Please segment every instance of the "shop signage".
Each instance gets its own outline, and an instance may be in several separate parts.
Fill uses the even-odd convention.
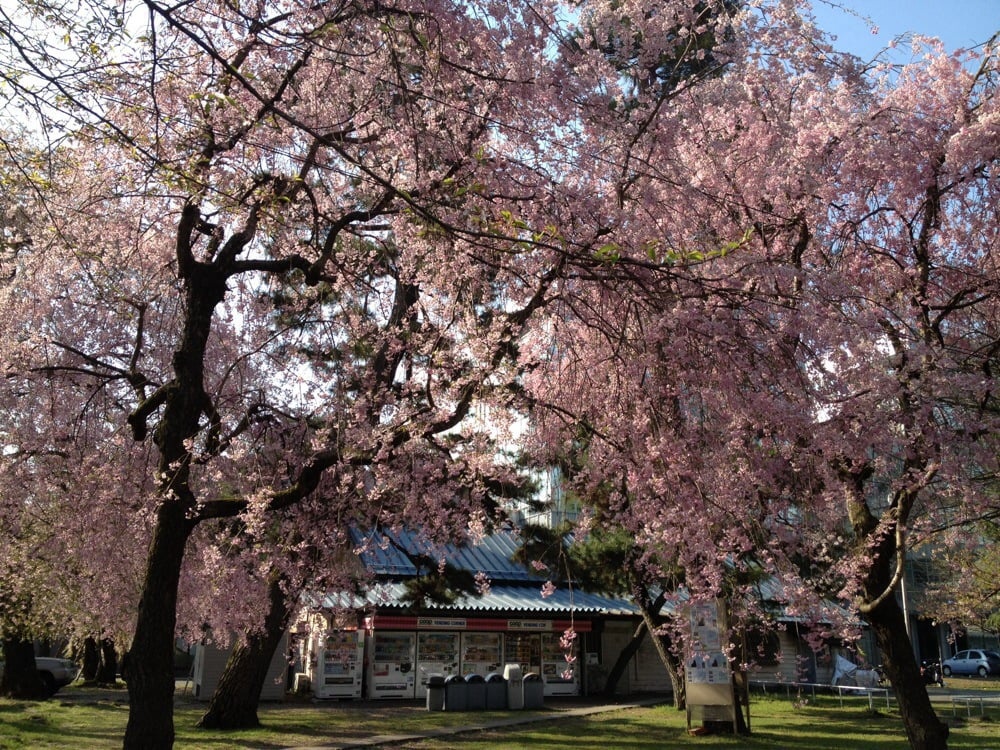
[[[468,621],[464,618],[447,618],[421,617],[417,619],[417,627],[423,629],[465,629]]]
[[[517,631],[552,631],[552,621],[530,620],[508,620],[508,630]]]

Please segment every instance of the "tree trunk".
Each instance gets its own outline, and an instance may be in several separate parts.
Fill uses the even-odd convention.
[[[646,627],[644,622],[640,622],[628,644],[622,650],[607,677],[603,694],[607,697],[613,697],[617,689],[618,684],[624,674],[629,662],[638,651],[646,634]]]
[[[2,681],[0,681],[0,695],[21,700],[41,700],[50,697],[51,693],[43,682],[36,668],[33,642],[19,638],[3,638],[3,655],[4,667]]]
[[[665,637],[656,635],[655,631],[657,626],[653,618],[655,613],[649,611],[644,607],[640,607],[645,624],[652,636],[654,646],[670,678],[673,690],[675,708],[683,711],[686,707],[686,692],[684,679],[679,659],[671,651],[665,642]],[[657,606],[657,611],[662,607]]]
[[[88,636],[84,641],[83,648],[82,677],[86,685],[96,684],[100,665],[100,654],[97,642],[95,638]]]
[[[946,750],[949,728],[936,715],[919,671],[910,640],[907,636],[903,614],[895,597],[890,596],[866,616],[871,626],[881,653],[885,671],[894,689],[904,727],[912,750]]]
[[[179,278],[185,283],[184,322],[172,360],[175,376],[160,392],[159,400],[141,402],[128,419],[135,440],[145,440],[152,406],[161,402],[163,407],[153,437],[159,452],[158,468],[160,502],[147,559],[134,636],[129,652],[123,659],[123,674],[129,690],[129,716],[124,738],[124,750],[171,750],[173,743],[174,644],[178,587],[187,540],[198,521],[198,504],[190,485],[191,457],[189,443],[203,429],[199,421],[212,404],[204,388],[206,354],[215,306],[225,298],[228,269],[194,260],[191,239],[201,214],[195,203],[187,203],[178,226],[177,255]],[[245,232],[232,235],[223,254],[232,259],[252,238],[256,219],[250,219]]]
[[[167,500],[160,507],[149,553],[134,637],[130,650],[123,658],[123,676],[127,683],[129,695],[129,717],[124,737],[124,750],[171,750],[174,741],[173,702],[174,684],[173,661],[178,585],[185,547],[192,528],[180,503]]]
[[[118,664],[116,649],[113,640],[107,638],[103,638],[100,643],[100,660],[99,667],[96,674],[96,681],[99,685],[110,686],[115,686],[117,682]]]
[[[259,726],[257,711],[260,697],[272,658],[284,632],[291,612],[283,586],[283,577],[276,576],[269,586],[269,607],[263,629],[248,634],[236,644],[212,696],[207,710],[198,723],[200,727],[210,729],[229,729],[252,728]]]

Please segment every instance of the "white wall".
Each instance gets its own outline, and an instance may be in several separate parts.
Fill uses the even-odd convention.
[[[232,643],[227,649],[221,649],[212,644],[196,644],[193,669],[194,697],[199,700],[209,701],[214,692],[233,647]],[[286,654],[288,640],[286,634],[282,638],[272,658],[260,697],[261,701],[275,701],[284,699],[286,690],[287,664]]]

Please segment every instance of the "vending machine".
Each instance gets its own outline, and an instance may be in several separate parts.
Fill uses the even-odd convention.
[[[533,633],[512,633],[508,632],[505,636],[504,643],[504,664],[519,664],[523,675],[530,673],[541,674],[540,635]]]
[[[567,662],[566,655],[561,646],[559,633],[546,633],[541,635],[541,672],[544,682],[544,696],[554,696],[579,695],[578,671],[578,661]],[[576,644],[574,642],[571,656],[577,656]]]
[[[414,674],[415,638],[414,633],[390,632],[377,632],[373,634],[369,657],[370,661],[368,694],[371,699],[390,698],[413,698],[414,694],[415,672]]]
[[[360,698],[362,694],[362,683],[364,648],[364,634],[357,630],[339,630],[327,633],[316,650],[316,671],[313,680],[313,693],[316,698]]]
[[[501,633],[462,633],[461,644],[461,674],[466,675],[474,673],[484,677],[491,673],[503,671],[503,664],[501,660]]]
[[[440,674],[446,676],[459,673],[459,634],[451,632],[418,632],[416,698],[422,698],[426,696],[426,684],[428,676],[432,674]]]

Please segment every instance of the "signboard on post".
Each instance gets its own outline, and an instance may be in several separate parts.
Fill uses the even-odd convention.
[[[686,686],[687,724],[690,732],[693,717],[701,721],[731,721],[736,732],[736,709],[728,658],[722,648],[722,635],[726,630],[721,601],[692,604],[689,612],[691,640],[685,671]]]

